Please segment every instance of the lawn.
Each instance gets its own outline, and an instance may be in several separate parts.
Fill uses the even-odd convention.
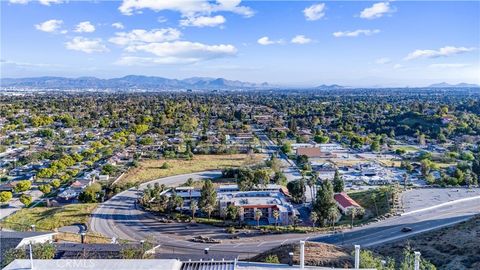
[[[348,195],[365,209],[365,214],[361,222],[367,221],[376,217],[381,216],[389,212],[389,207],[386,198],[386,194],[378,189],[369,189],[371,190],[360,191],[348,193]],[[371,198],[373,194],[376,194],[376,198],[375,201]],[[345,219],[350,220],[350,217]],[[378,216],[377,213],[377,208],[378,210]]]
[[[232,155],[196,155],[191,160],[179,159],[145,160],[140,162],[138,167],[130,169],[119,181],[118,185],[124,185],[128,183],[146,182],[147,181],[170,176],[212,170],[252,165],[260,163],[266,157],[262,154],[255,154],[251,155],[243,154],[234,154]],[[165,162],[169,164],[168,168],[162,168],[162,166]]]
[[[40,231],[48,231],[56,229],[60,227],[66,226],[78,223],[87,223],[91,213],[97,206],[97,204],[73,204],[60,207],[51,207],[49,208],[45,207],[25,208],[18,211],[5,219],[0,223],[2,227],[10,228],[11,229],[21,231],[29,230],[32,224],[36,225],[36,229]]]

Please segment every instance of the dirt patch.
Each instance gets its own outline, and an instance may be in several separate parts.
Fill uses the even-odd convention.
[[[306,242],[305,247],[305,264],[311,266],[337,267],[340,268],[351,268],[353,265],[353,260],[350,249],[340,247],[333,245],[320,243]],[[288,244],[286,245],[282,245],[278,247],[260,254],[250,259],[251,261],[264,262],[269,255],[276,255],[279,259],[280,263],[285,264],[289,264],[289,253],[293,252],[293,264],[299,264],[299,244]]]
[[[400,242],[387,244],[374,248],[374,251],[379,254],[392,257],[396,259],[401,257],[403,249],[408,245],[414,250],[420,251],[423,257],[432,263],[440,270],[455,269],[459,270],[468,269],[480,269],[480,216],[477,216],[472,219],[455,225],[450,227],[422,234]]]

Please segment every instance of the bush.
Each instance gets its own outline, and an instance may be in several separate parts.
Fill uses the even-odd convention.
[[[163,169],[167,169],[171,168],[171,165],[169,163],[165,162],[161,165],[161,167],[159,168]]]
[[[234,234],[236,231],[234,227],[231,226],[227,228],[226,231],[227,233]]]
[[[31,187],[31,182],[27,180],[22,180],[24,181],[19,181],[15,186],[14,188],[15,192],[23,192],[29,190]]]
[[[271,263],[278,264],[280,263],[279,259],[277,255],[268,255],[265,259],[265,263]]]

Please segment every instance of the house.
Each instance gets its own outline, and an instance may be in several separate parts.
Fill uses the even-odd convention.
[[[324,152],[318,147],[300,147],[296,149],[296,155],[299,156],[305,155],[306,156],[309,158],[334,158],[337,156],[336,155],[330,152]]]
[[[334,195],[334,199],[336,203],[336,204],[343,214],[347,214],[350,209],[356,208],[358,209],[363,208],[360,205],[344,192],[342,192]]]

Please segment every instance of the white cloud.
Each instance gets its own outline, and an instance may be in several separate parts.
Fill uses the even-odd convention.
[[[411,60],[421,58],[432,58],[445,57],[453,55],[460,54],[473,51],[476,48],[458,47],[450,46],[446,46],[437,50],[433,50],[429,49],[425,50],[416,50],[408,54],[404,59],[405,60]]]
[[[227,44],[209,45],[197,42],[183,41],[176,41],[172,42],[150,43],[127,46],[126,51],[131,52],[142,52],[151,53],[157,57],[146,57],[126,56],[121,58],[117,63],[122,65],[143,64],[187,64],[218,58],[233,56],[237,53],[237,49],[232,45]]]
[[[370,36],[375,34],[380,33],[380,30],[376,29],[371,30],[367,29],[358,29],[360,30],[350,31],[342,31],[334,32],[333,35],[335,37],[357,37],[361,35]]]
[[[86,53],[103,52],[108,52],[108,48],[104,45],[102,40],[98,38],[92,39],[76,36],[78,37],[75,37],[71,40],[65,43],[67,49],[72,50],[81,51]]]
[[[312,21],[318,20],[324,17],[325,13],[325,4],[323,3],[318,3],[320,4],[315,4],[311,6],[304,9],[303,12],[307,20]]]
[[[58,4],[63,3],[63,0],[38,0],[39,3],[43,5],[50,6],[52,4]],[[32,0],[9,0],[9,3],[14,4],[26,4],[30,2]]]
[[[30,1],[28,0],[9,0],[9,3],[14,4],[26,4]]]
[[[432,64],[428,66],[431,68],[443,68],[441,69],[448,68],[462,68],[471,66],[471,64],[461,63],[438,63],[436,64]]]
[[[211,17],[207,16],[191,17],[185,18],[187,19],[180,20],[180,25],[184,26],[205,27],[214,27],[222,24],[225,23],[226,19],[222,16],[220,15],[219,15]]]
[[[259,38],[257,41],[258,44],[262,45],[266,45],[279,44],[283,43],[283,41],[282,39],[278,40],[270,40],[269,37],[266,36]]]
[[[306,44],[311,42],[312,40],[309,38],[303,35],[298,35],[293,38],[292,37],[291,43],[300,44]]]
[[[83,33],[81,32],[90,33],[95,31],[95,26],[88,21],[83,21],[85,22],[79,22],[81,23],[77,24],[75,31],[76,32]]]
[[[62,20],[58,20],[52,19],[39,24],[34,25],[36,29],[41,31],[46,32],[52,33],[55,32],[60,29],[60,28],[63,23],[63,21]]]
[[[395,69],[400,69],[404,68],[404,65],[398,64],[396,64],[392,67]]]
[[[113,23],[111,26],[117,29],[124,29],[124,25],[120,22],[115,22],[117,23]]]
[[[385,15],[386,14],[395,12],[395,10],[391,7],[389,2],[381,2],[373,4],[370,8],[365,8],[360,14],[360,17],[366,19],[372,19],[379,18]]]
[[[42,5],[46,5],[49,6],[51,4],[59,4],[63,2],[63,0],[39,0],[39,1]]]
[[[119,8],[120,12],[126,15],[132,15],[135,11],[139,11],[143,9],[150,9],[154,11],[171,10],[179,12],[185,17],[189,17],[203,15],[210,15],[212,12],[227,11],[243,15],[243,16],[248,17],[253,16],[254,12],[248,7],[244,6],[240,6],[240,0],[218,0],[214,3],[207,0],[188,0],[166,1],[144,0],[124,0]]]
[[[387,64],[392,62],[393,61],[389,58],[387,57],[384,57],[376,59],[375,63],[378,64]]]
[[[179,39],[182,33],[176,29],[172,28],[164,28],[162,29],[153,29],[149,31],[142,29],[135,29],[129,32],[119,32],[115,34],[116,36],[109,39],[109,41],[115,44],[123,46],[129,45],[127,46],[144,43],[160,42],[171,41]]]

